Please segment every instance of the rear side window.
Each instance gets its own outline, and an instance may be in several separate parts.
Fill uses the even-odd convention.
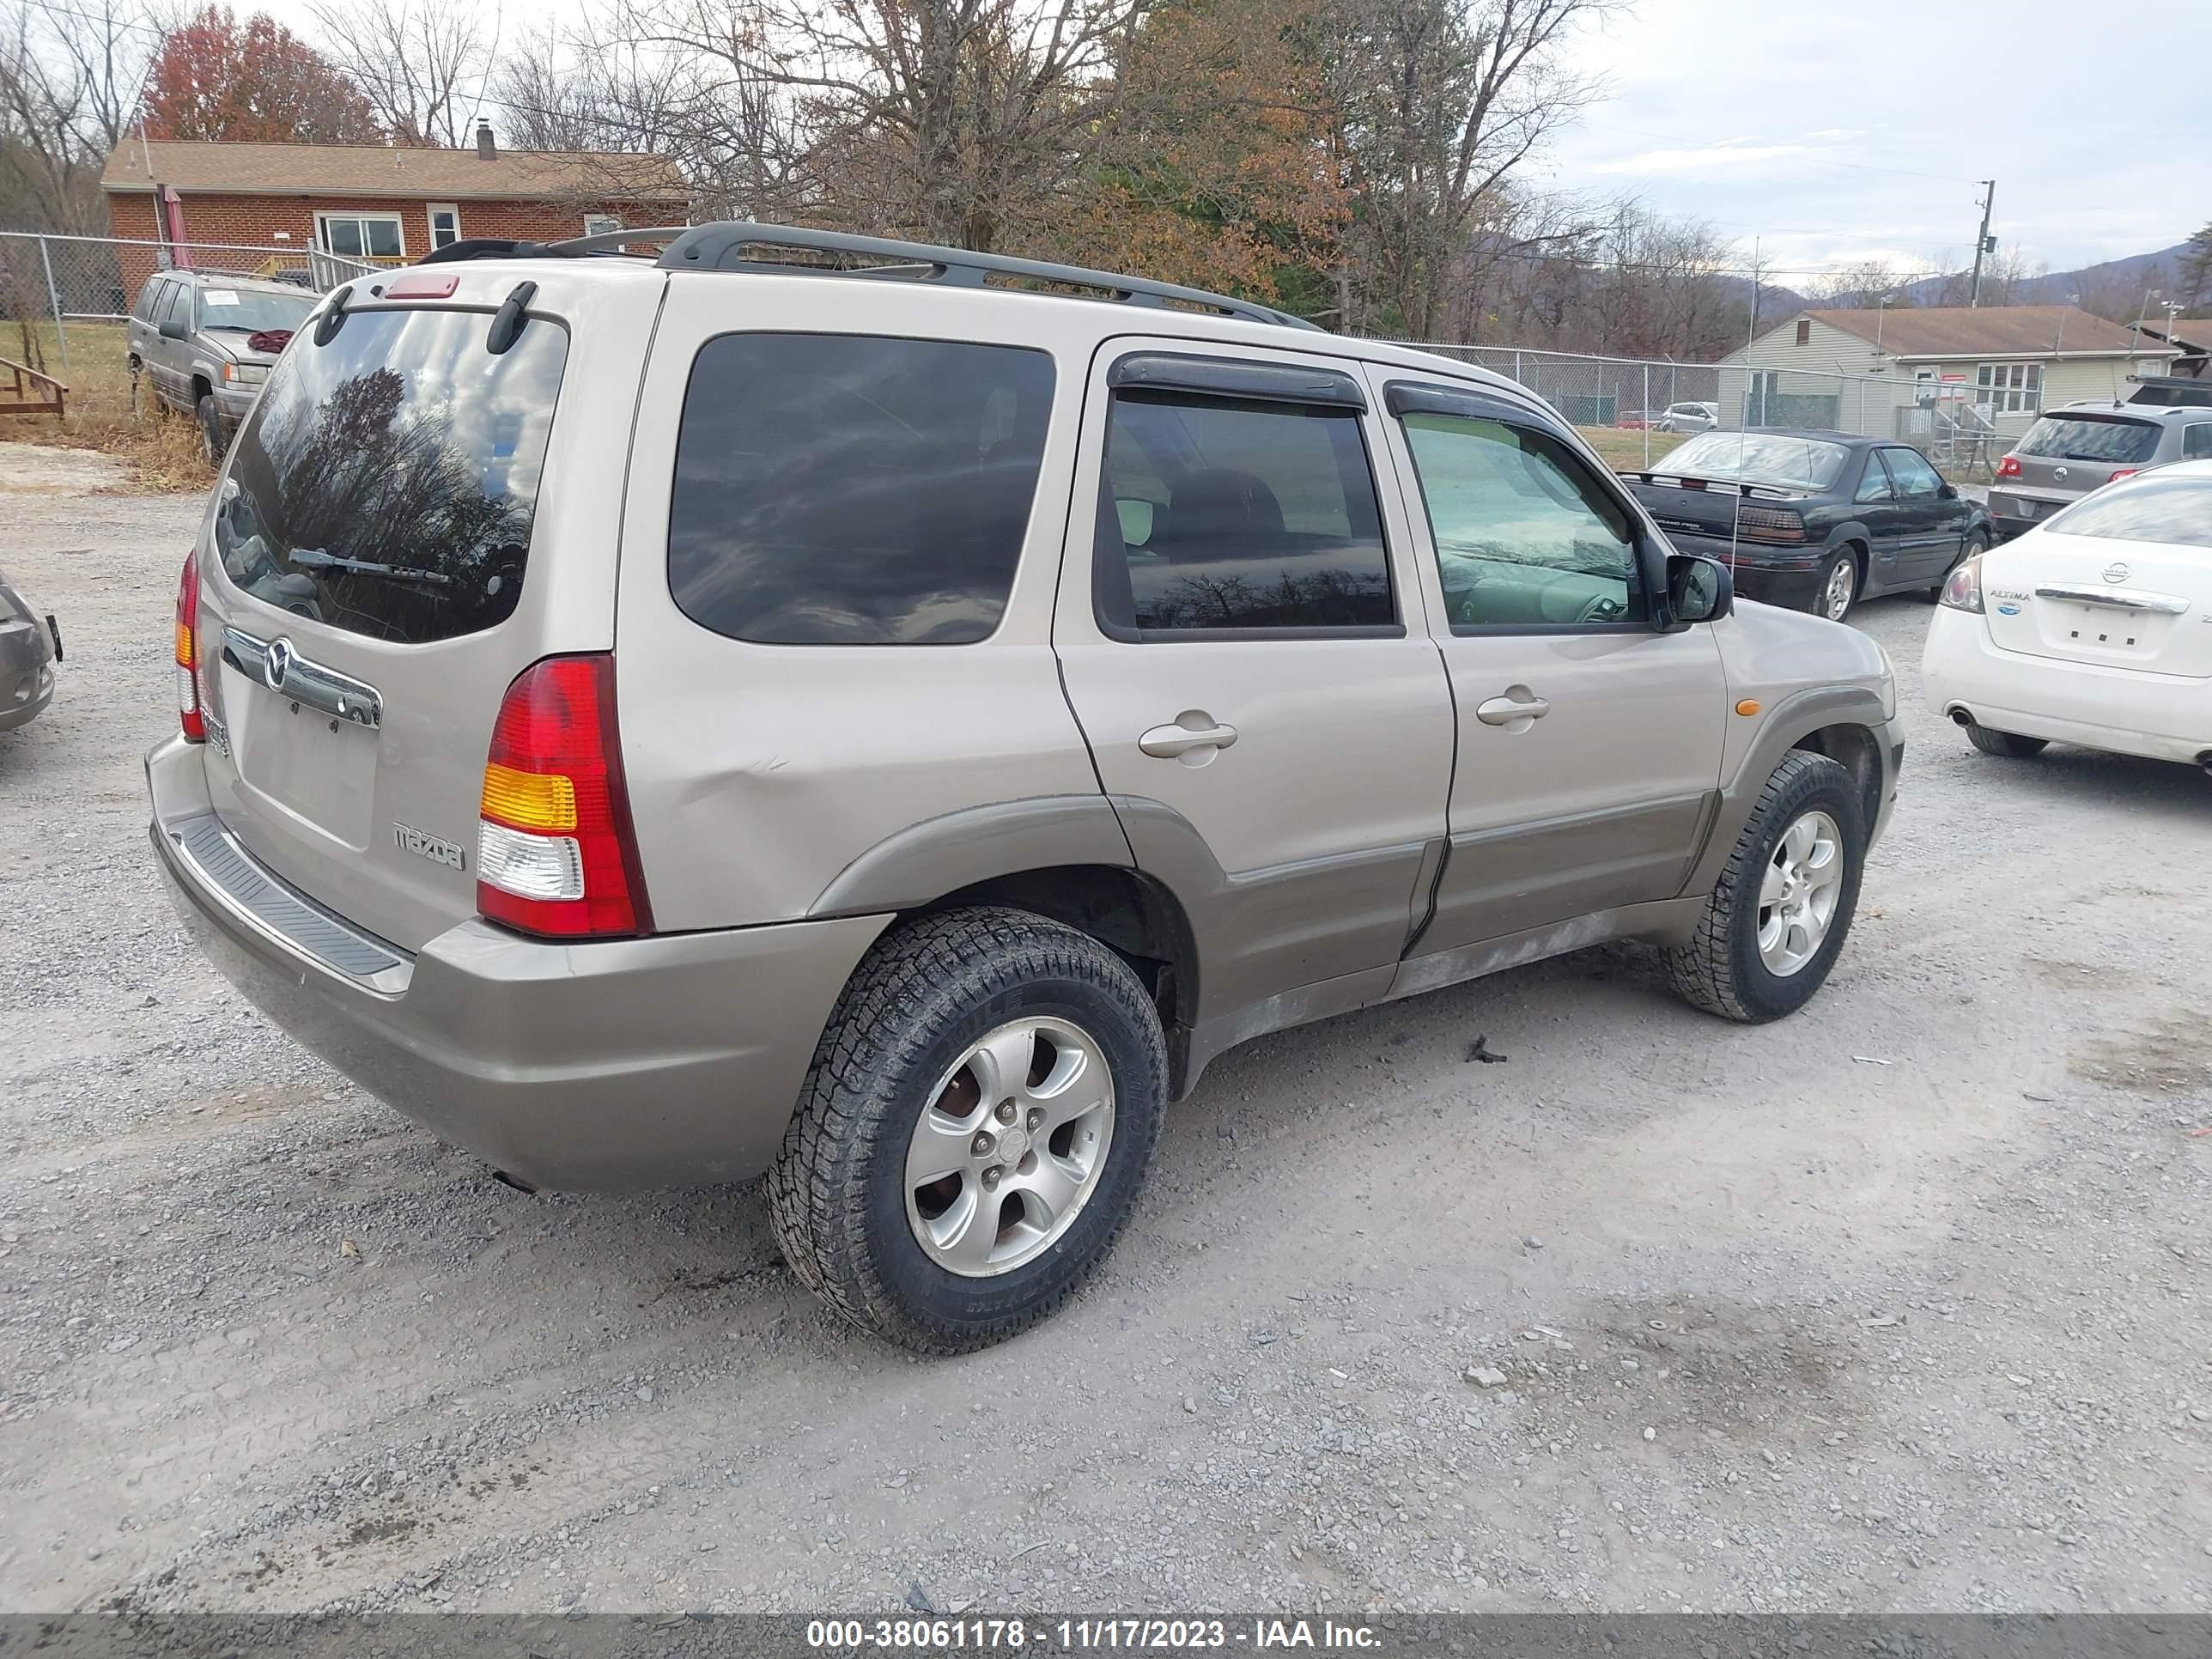
[[[481,313],[413,309],[350,312],[327,345],[304,336],[283,356],[238,440],[216,517],[216,544],[231,581],[254,598],[344,629],[400,643],[429,642],[489,628],[511,615],[521,590],[544,456],[565,364],[568,335],[556,322],[532,319],[502,355],[486,349],[491,319]]]
[[[1231,399],[1176,392],[1121,390],[1111,405],[1094,564],[1098,617],[1109,632],[1142,635],[1223,629],[1329,629],[1395,627],[1396,617],[1372,477],[1356,409]]]
[[[2138,421],[2046,416],[2038,420],[2017,447],[2014,453],[2042,458],[2095,461],[2137,462],[2151,459],[2157,449],[2162,428],[2155,423]]]
[[[1055,375],[1049,356],[1025,348],[860,336],[753,333],[723,336],[702,346],[694,364],[682,411],[669,532],[669,583],[677,605],[696,623],[732,638],[767,644],[964,644],[985,639],[1000,623],[1018,562],[1039,472]]]

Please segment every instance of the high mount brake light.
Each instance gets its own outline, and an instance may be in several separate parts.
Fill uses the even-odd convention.
[[[497,718],[487,760],[481,798],[477,898],[481,915],[522,932],[564,939],[631,936],[653,930],[623,777],[615,712],[614,661],[610,653],[548,658],[526,670],[508,688]]]

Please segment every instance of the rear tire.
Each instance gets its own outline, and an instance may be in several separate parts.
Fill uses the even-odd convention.
[[[204,461],[211,468],[219,467],[227,451],[228,441],[223,433],[220,412],[214,395],[210,392],[202,396],[198,402],[197,414],[200,436],[200,448]]]
[[[1983,753],[2007,758],[2027,759],[2039,756],[2048,745],[2049,740],[1998,731],[1971,723],[1965,729],[1968,739],[1973,747]]]
[[[1813,614],[1839,623],[1844,620],[1856,601],[1861,583],[1856,559],[1847,548],[1834,554],[1821,566],[1808,609]]]
[[[1059,1310],[1104,1258],[1126,1222],[1157,1139],[1168,1087],[1165,1048],[1158,1018],[1144,988],[1121,958],[1088,934],[1019,910],[975,908],[933,915],[884,937],[855,969],[827,1024],[767,1188],[775,1233],[797,1277],[854,1325],[899,1345],[932,1355],[963,1352],[1007,1339]]]
[[[1765,1023],[1796,1012],[1823,985],[1848,934],[1858,893],[1866,838],[1863,808],[1856,781],[1832,758],[1793,750],[1772,773],[1717,880],[1692,943],[1667,950],[1666,959],[1674,988],[1692,1006],[1737,1023]]]

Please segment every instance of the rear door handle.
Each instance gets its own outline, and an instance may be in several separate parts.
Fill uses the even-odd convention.
[[[1540,718],[1550,712],[1552,705],[1543,698],[1532,696],[1525,701],[1505,696],[1487,700],[1479,705],[1476,711],[1478,719],[1487,724],[1502,726],[1518,721]]]
[[[1202,748],[1224,749],[1234,744],[1238,736],[1237,728],[1226,723],[1213,723],[1211,716],[1198,711],[1181,716],[1176,722],[1157,726],[1146,731],[1139,738],[1139,748],[1148,756],[1172,759]]]

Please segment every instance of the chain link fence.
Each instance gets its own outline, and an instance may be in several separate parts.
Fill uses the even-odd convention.
[[[1466,362],[1514,380],[1559,410],[1616,469],[1651,467],[1687,437],[1704,431],[1779,426],[1833,430],[1911,443],[1954,478],[1985,481],[2017,434],[2000,433],[1966,383],[1729,363],[1696,364],[1491,345],[1465,345],[1408,340],[1389,342]]]
[[[120,366],[122,326],[146,281],[158,270],[191,269],[288,283],[317,294],[375,268],[370,264],[285,242],[259,246],[161,242],[0,231],[0,358],[19,360],[67,380],[71,372],[105,371],[112,356]]]

